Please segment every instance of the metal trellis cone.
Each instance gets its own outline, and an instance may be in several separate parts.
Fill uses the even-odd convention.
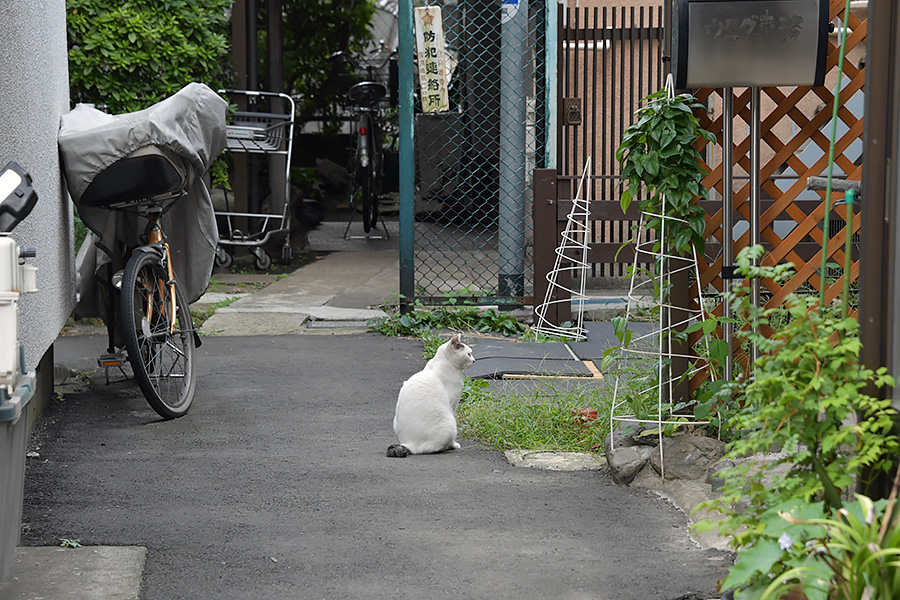
[[[556,249],[556,257],[553,268],[547,274],[548,285],[543,303],[538,306],[535,312],[537,320],[534,330],[539,333],[567,338],[577,341],[585,341],[587,337],[583,322],[586,274],[590,267],[587,258],[591,230],[589,225],[590,213],[589,200],[582,197],[585,181],[591,165],[591,158],[588,156],[567,220],[560,244]],[[549,306],[560,302],[571,302],[576,309],[577,316],[573,325],[568,326],[551,323],[546,317]],[[560,271],[571,271],[573,275],[572,280],[579,282],[579,290],[572,290],[558,283],[558,275]],[[560,295],[559,291],[567,292]]]
[[[681,256],[667,250],[667,231],[675,224],[689,226],[688,222],[680,218],[644,211],[641,216],[635,248],[624,328],[632,321],[632,311],[650,296],[654,298],[652,309],[656,317],[655,326],[638,335],[627,336],[619,348],[616,363],[616,381],[610,415],[611,432],[618,421],[651,425],[657,430],[661,477],[665,479],[663,452],[664,428],[710,423],[695,418],[689,406],[673,405],[676,384],[689,380],[701,371],[708,370],[708,378],[715,380],[715,372],[707,363],[689,354],[679,353],[673,342],[674,334],[694,323],[706,320],[696,249],[692,245],[690,257]],[[669,299],[673,276],[687,272],[698,285],[697,308],[674,306]],[[672,364],[675,359],[684,359],[688,365],[687,373],[673,373]],[[659,219],[658,237],[652,236],[646,225],[648,219]],[[655,413],[649,408],[645,415],[640,408],[654,395],[656,404]],[[641,278],[640,264],[654,265],[645,278]],[[666,86],[670,97],[675,96],[670,76]],[[661,214],[666,212],[667,198],[662,197]],[[709,349],[708,338],[704,337],[707,353]]]

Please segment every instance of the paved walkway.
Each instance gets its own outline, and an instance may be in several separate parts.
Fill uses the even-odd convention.
[[[109,385],[95,372],[89,389],[67,392],[50,408],[28,464],[22,544],[44,554],[62,538],[77,539],[86,547],[58,552],[52,565],[24,549],[17,584],[0,587],[1,598],[37,598],[38,583],[56,583],[57,591],[40,590],[40,597],[246,600],[429,597],[463,599],[667,600],[710,597],[728,562],[725,553],[700,549],[688,536],[686,515],[651,491],[614,485],[605,471],[554,471],[513,466],[497,451],[463,438],[461,450],[439,455],[386,459],[385,450],[394,440],[390,422],[400,382],[424,365],[421,342],[365,333],[344,335],[216,336],[206,338],[198,353],[198,392],[190,414],[176,421],[160,422],[130,380],[115,380]],[[80,368],[104,345],[102,335],[63,338],[57,346],[57,361]],[[142,582],[130,597],[106,586]]]
[[[641,600],[709,597],[729,563],[727,554],[702,548],[688,536],[686,514],[651,490],[615,486],[603,470],[567,472],[513,466],[501,453],[466,440],[458,453],[387,460],[383,451],[393,440],[390,422],[399,384],[423,365],[420,342],[361,332],[365,321],[378,313],[370,308],[397,293],[397,251],[336,252],[218,311],[208,322],[198,360],[201,370],[195,406],[184,419],[159,422],[133,383],[93,372],[89,386],[65,387],[35,436],[26,479],[25,528],[13,579],[0,586],[0,598],[144,599],[209,598],[226,599],[451,597],[455,598]],[[102,335],[78,335],[58,340],[55,360],[76,371],[92,371],[106,342]],[[85,548],[59,549],[59,538],[79,539]]]
[[[397,301],[399,286],[399,255],[395,249],[354,252],[335,252],[297,270],[293,273],[268,285],[260,291],[242,297],[228,306],[218,309],[212,317],[205,322],[201,330],[202,335],[269,335],[315,333],[334,333],[334,329],[362,331],[367,321],[386,314],[370,307]],[[218,293],[201,298],[200,302],[216,302],[230,295]]]

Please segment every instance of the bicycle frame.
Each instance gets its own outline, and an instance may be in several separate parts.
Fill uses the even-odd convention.
[[[166,265],[168,278],[168,282],[159,281],[161,290],[164,286],[169,288],[170,298],[169,328],[170,334],[174,334],[177,324],[176,314],[177,312],[177,302],[174,273],[171,262],[168,258],[170,254],[170,249],[159,223],[159,217],[155,216],[150,222],[148,226],[149,230],[148,234],[148,238],[150,245],[159,246],[162,251],[162,259]],[[148,320],[152,320],[153,314],[153,304],[148,294],[147,306],[145,310]]]
[[[379,162],[378,157],[378,151],[376,147],[377,141],[377,121],[371,110],[361,110],[357,124],[357,152],[358,164],[364,168],[368,168],[371,161],[372,167],[372,172],[377,174]]]

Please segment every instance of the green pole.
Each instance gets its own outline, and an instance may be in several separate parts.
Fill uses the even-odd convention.
[[[842,310],[843,318],[846,319],[849,314],[849,298],[851,255],[852,229],[852,221],[853,205],[855,193],[853,190],[847,190],[845,194],[846,211],[845,232],[845,256],[843,276],[844,280],[842,294]]]
[[[413,42],[414,38],[412,0],[399,0],[398,13],[399,38],[398,43],[399,98],[399,149],[400,155],[399,178],[400,204],[399,220],[400,226],[399,236],[400,252],[400,312],[408,312],[415,298],[414,239],[414,105]]]
[[[827,245],[829,233],[830,207],[830,199],[832,187],[832,179],[840,92],[842,85],[843,64],[845,52],[847,24],[847,18],[850,13],[850,0],[846,0],[844,12],[842,17],[837,81],[835,86],[834,99],[832,110],[831,132],[828,157],[828,161],[823,234],[822,263],[820,277],[820,310],[825,308],[825,296],[827,253]]]

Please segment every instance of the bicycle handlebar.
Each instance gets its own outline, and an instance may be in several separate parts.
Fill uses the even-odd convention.
[[[380,70],[386,66],[392,58],[397,55],[397,51],[383,44],[383,41],[377,49],[372,52],[365,55],[360,59],[344,51],[336,51],[329,56],[330,61],[339,58],[345,60],[355,69],[367,69]],[[384,55],[379,63],[377,60],[380,55]]]

